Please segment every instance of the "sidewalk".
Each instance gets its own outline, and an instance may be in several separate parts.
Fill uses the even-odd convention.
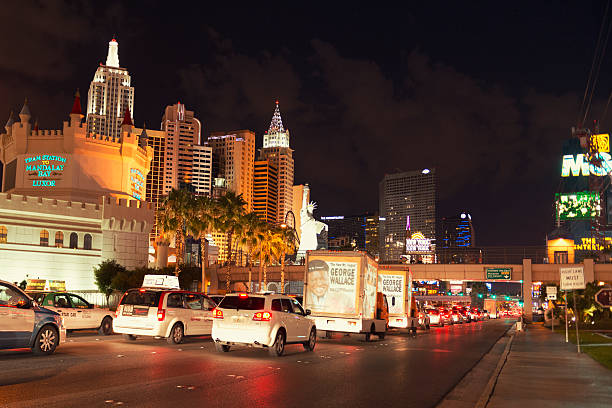
[[[501,371],[487,408],[512,407],[528,408],[569,407],[612,407],[612,371],[604,367],[587,355],[583,354],[578,355],[574,344],[565,342],[563,337],[541,326],[529,325],[526,332],[516,332],[506,363]]]

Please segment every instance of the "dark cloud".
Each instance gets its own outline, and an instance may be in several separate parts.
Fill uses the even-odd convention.
[[[419,6],[398,15],[409,16],[409,22],[388,10],[350,10],[351,19],[338,19],[346,10],[332,10],[323,15],[314,10],[292,11],[290,19],[262,11],[237,13],[234,8],[172,8],[161,2],[98,2],[49,0],[3,2],[0,53],[0,122],[28,96],[34,116],[40,116],[42,127],[57,128],[66,119],[75,87],[85,95],[98,63],[106,57],[106,43],[115,32],[120,42],[120,62],[130,71],[135,89],[135,122],[159,123],[164,107],[181,100],[200,117],[206,132],[244,128],[256,131],[258,148],[271,118],[275,99],[279,99],[284,122],[291,131],[296,167],[296,183],[310,182],[320,215],[357,213],[378,208],[378,183],[386,173],[435,166],[439,176],[439,216],[446,216],[467,208],[473,215],[481,244],[539,244],[551,226],[552,197],[557,186],[560,147],[576,120],[586,62],[557,65],[553,62],[567,59],[557,54],[571,45],[577,34],[563,31],[562,41],[555,43],[555,25],[544,29],[536,11],[526,20],[516,10],[496,27],[476,25],[467,14],[457,19],[465,5],[435,15],[439,22],[434,33]],[[573,45],[584,53],[592,32],[580,30],[584,41]],[[596,98],[592,117],[603,111],[603,102]],[[576,15],[567,11],[555,14],[557,20]],[[479,5],[468,10],[478,22]],[[523,31],[514,30],[517,21],[526,21]]]

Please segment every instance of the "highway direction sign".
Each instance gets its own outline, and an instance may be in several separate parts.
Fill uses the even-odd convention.
[[[595,295],[595,300],[600,306],[605,307],[612,307],[612,289],[610,288],[606,288],[598,291]]]
[[[489,280],[511,280],[511,275],[512,269],[510,268],[486,268],[486,279]]]
[[[564,268],[560,268],[560,290],[568,290],[585,289],[584,272],[583,267],[568,267]]]

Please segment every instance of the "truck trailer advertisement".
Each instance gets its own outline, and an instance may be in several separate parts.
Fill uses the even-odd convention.
[[[360,260],[355,258],[346,258],[338,257],[333,260],[327,259],[321,259],[315,255],[309,257],[308,261],[307,270],[308,275],[307,280],[308,284],[306,288],[306,303],[311,310],[316,313],[328,313],[352,315],[356,313],[356,309],[358,290],[357,286],[359,281]]]
[[[404,304],[405,300],[404,296],[405,288],[404,289],[405,281],[404,274],[391,275],[393,274],[379,274],[379,290],[386,295],[389,309],[389,315],[400,315],[404,313]]]

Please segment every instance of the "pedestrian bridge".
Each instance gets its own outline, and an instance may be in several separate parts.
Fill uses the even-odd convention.
[[[567,267],[584,267],[585,282],[600,281],[612,283],[612,264],[595,263],[592,259],[587,259],[578,264],[534,264],[531,259],[524,259],[522,264],[409,264],[379,265],[379,268],[393,271],[410,269],[414,280],[440,280],[447,281],[454,280],[495,282],[495,280],[487,280],[486,274],[487,268],[511,268],[511,282],[520,282],[523,286],[524,313],[530,319],[532,314],[532,282],[540,282],[547,284],[559,284],[560,278],[560,268]],[[230,274],[230,280],[234,289],[238,283],[255,282],[260,281],[260,269],[257,265],[251,268],[251,275],[249,280],[249,268],[232,266]],[[207,270],[210,275],[211,282],[209,289],[211,293],[225,289],[226,267],[212,266]],[[285,281],[303,281],[306,270],[304,265],[286,265],[285,270]],[[267,282],[280,282],[280,266],[267,267]]]

